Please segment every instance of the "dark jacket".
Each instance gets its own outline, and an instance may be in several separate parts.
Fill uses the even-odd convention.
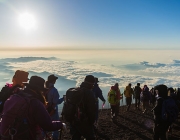
[[[134,97],[136,98],[140,98],[141,91],[142,91],[140,87],[139,86],[135,86],[134,93]]]
[[[23,118],[28,118],[30,132],[31,134],[29,139],[30,139],[34,140],[37,136],[37,133],[42,134],[42,132],[40,132],[41,128],[44,130],[49,131],[54,131],[62,128],[62,124],[60,121],[52,122],[50,117],[47,111],[46,110],[44,104],[38,99],[34,97],[36,97],[35,93],[28,89],[25,89],[23,93],[19,93],[19,95],[24,96],[26,96],[26,98],[31,98],[29,106],[29,109],[27,113],[27,116],[23,116]],[[7,128],[9,125],[6,116],[4,119],[2,116],[2,119],[0,129],[0,133],[3,134],[4,134],[7,129]],[[11,106],[12,101],[16,106],[16,104],[13,100],[13,96],[17,96],[16,95],[12,95],[9,100],[6,101],[3,112],[7,112],[12,105]],[[15,136],[14,135],[14,140],[18,139]],[[21,133],[22,132],[17,132],[17,135]],[[12,107],[15,109],[17,108]],[[8,135],[8,134],[9,133],[5,134]]]
[[[102,101],[106,101],[105,100],[102,94],[102,90],[100,89],[98,84],[96,82],[94,85],[93,91],[95,95],[95,97],[97,100],[95,101],[99,101],[98,100],[99,97]]]
[[[152,109],[154,116],[154,120],[155,124],[162,124],[163,123],[162,116],[162,106],[164,99],[160,97],[157,98],[157,103],[155,107]]]
[[[82,85],[81,83],[80,88],[85,88],[84,104],[85,108],[85,112],[88,118],[88,120],[90,124],[94,124],[95,120],[96,107],[96,103],[94,94],[91,88],[91,85],[87,84],[89,83],[82,82]]]

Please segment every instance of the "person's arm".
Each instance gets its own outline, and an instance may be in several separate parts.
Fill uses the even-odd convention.
[[[53,92],[53,101],[52,101],[54,105],[56,105],[61,104],[64,100],[64,98],[59,98],[59,94],[56,88],[54,88],[52,92]]]
[[[101,101],[105,102],[106,101],[103,96],[102,91],[99,87],[98,88],[97,93],[98,91],[98,96],[101,100]]]
[[[44,106],[39,100],[35,99],[31,101],[30,111],[30,115],[34,117],[30,119],[33,119],[34,123],[39,125],[43,130],[49,131],[53,131],[57,130],[62,129],[63,126],[61,122],[59,121],[51,121],[51,118]]]

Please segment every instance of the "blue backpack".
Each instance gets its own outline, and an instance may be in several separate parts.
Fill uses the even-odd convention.
[[[176,120],[178,117],[178,115],[179,111],[176,103],[173,98],[169,97],[163,101],[162,108],[162,119],[165,121],[169,122],[169,124],[171,124],[176,121]]]

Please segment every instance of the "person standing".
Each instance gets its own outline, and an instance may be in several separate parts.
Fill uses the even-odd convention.
[[[140,96],[141,92],[140,83],[137,83],[137,86],[135,86],[134,91],[135,104],[135,108],[139,110],[140,104]]]
[[[143,113],[145,113],[149,106],[149,103],[151,99],[151,93],[149,92],[149,88],[146,86],[148,85],[144,85],[144,87],[142,93],[141,92],[142,96],[141,94],[143,106]]]
[[[158,97],[156,106],[152,109],[154,116],[154,140],[159,140],[159,139],[163,140],[167,140],[167,138],[166,134],[168,131],[168,130],[172,123],[174,123],[178,117],[178,108],[175,102],[172,98],[173,97],[168,96],[168,90],[166,85],[158,85],[154,87],[156,93]]]
[[[63,96],[61,99],[57,89],[54,87],[54,83],[55,84],[57,79],[59,78],[57,77],[56,76],[52,74],[53,75],[49,75],[47,80],[45,84],[46,86],[46,88],[48,88],[47,98],[48,106],[48,111],[51,117],[52,121],[58,121],[60,120],[58,112],[58,105],[62,103],[64,100]],[[57,131],[56,131],[52,132],[52,134],[53,140],[58,140],[59,134],[59,132]]]
[[[131,83],[129,83],[128,86],[127,85],[124,91],[124,94],[126,98],[126,101],[127,107],[126,111],[129,111],[131,104],[132,100],[133,90],[131,87]]]
[[[115,121],[117,116],[119,112],[119,108],[121,96],[118,83],[115,83],[115,85],[111,87],[110,91],[108,93],[108,100],[110,104],[111,108],[111,118],[114,122]]]
[[[95,82],[95,79],[93,75],[87,75],[84,80],[85,81],[81,83],[80,88],[81,89],[84,91],[83,98],[83,108],[82,106],[83,113],[81,114],[84,114],[83,120],[80,121],[76,120],[71,123],[71,127],[70,132],[72,135],[72,140],[80,140],[82,135],[87,140],[95,140],[94,125],[94,124],[96,117],[96,103],[94,93],[92,90]]]
[[[103,105],[104,105],[106,101],[103,96],[102,91],[99,86],[98,83],[98,81],[99,83],[98,78],[95,77],[95,83],[93,89],[94,95],[95,93],[96,105],[96,119],[95,123],[97,124],[98,118],[99,106],[99,102],[98,98],[100,98],[103,103]]]

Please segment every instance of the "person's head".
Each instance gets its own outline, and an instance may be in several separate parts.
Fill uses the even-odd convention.
[[[140,83],[137,83],[137,86],[140,86]]]
[[[131,83],[130,83],[127,85],[131,87]]]
[[[114,86],[116,87],[119,87],[119,84],[117,83],[116,82]]]
[[[93,77],[95,78],[95,83],[98,83],[99,82],[97,77]]]
[[[168,91],[168,96],[171,96],[172,93],[174,93],[174,89],[171,87],[167,89]]]
[[[55,83],[58,78],[57,76],[56,78],[56,76],[52,74],[53,75],[49,75],[47,81],[50,83],[55,84]]]
[[[17,70],[14,75],[12,79],[12,82],[13,86],[18,85],[23,86],[21,87],[25,86],[23,84],[23,82],[27,82],[29,80],[28,77],[29,73],[25,71],[19,70]]]
[[[154,89],[156,93],[156,95],[157,93],[159,97],[166,98],[168,94],[167,86],[162,84],[160,85],[158,85],[154,87]]]
[[[90,88],[93,88],[95,81],[95,79],[93,75],[87,75],[84,80],[84,82],[90,85]]]
[[[117,84],[116,82],[114,85],[115,90],[118,90],[119,86],[118,82]]]
[[[31,76],[30,81],[29,79],[29,83],[24,83],[24,84],[26,87],[27,88],[31,90],[36,93],[35,95],[39,100],[45,104],[45,102],[46,102],[44,97],[42,93],[47,89],[45,87],[44,89],[45,80],[42,78],[38,76]]]

